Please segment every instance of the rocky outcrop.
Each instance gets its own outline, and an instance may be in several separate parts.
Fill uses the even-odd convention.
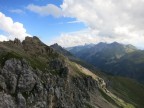
[[[85,102],[90,102],[90,98],[89,93],[91,91],[96,91],[98,90],[97,86],[97,82],[90,77],[78,78],[80,77],[73,77],[69,76],[69,70],[60,63],[60,61],[54,61],[53,66],[55,63],[55,67],[52,68],[59,68],[60,72],[62,73],[58,75],[54,75],[48,72],[43,72],[37,69],[35,70],[24,60],[11,59],[6,61],[4,67],[1,69],[0,74],[0,107],[3,108],[85,108],[86,106]],[[60,70],[62,66],[63,70]]]

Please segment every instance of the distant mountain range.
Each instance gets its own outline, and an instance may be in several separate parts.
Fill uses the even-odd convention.
[[[143,100],[142,100],[144,97],[144,92],[143,94],[144,89],[144,85],[140,84],[134,80],[124,77],[119,77],[118,75],[112,76],[109,74],[103,74],[103,71],[101,71],[93,66],[87,62],[82,60],[83,59],[79,59],[73,55],[72,54],[68,54],[71,53],[67,51],[63,48],[57,44],[55,44],[49,47],[53,48],[53,49],[57,52],[61,54],[66,56],[66,57],[72,61],[76,62],[76,63],[80,64],[90,70],[97,75],[101,76],[106,82],[108,89],[118,96],[119,97],[120,97],[128,102],[133,104],[137,108],[143,108],[144,106]],[[123,45],[115,42],[115,43],[112,44],[120,45],[124,46],[126,54],[134,52],[138,50],[138,49],[131,45]],[[96,45],[93,45],[90,47],[86,45],[83,46],[73,47],[77,49],[78,50],[73,50],[73,48],[72,47],[67,49],[68,50],[78,51],[80,47],[80,49],[85,51],[86,48],[88,48],[88,49]],[[104,97],[113,103],[113,101],[105,95],[103,95]],[[126,107],[120,106],[123,108],[132,108],[132,106],[124,106]],[[106,43],[100,43],[99,45],[101,44],[106,45]],[[72,55],[72,57],[73,59],[71,59],[71,55]],[[109,45],[108,43],[107,45]]]
[[[109,44],[107,43],[100,42],[100,43],[94,45],[88,46],[90,45],[78,46],[73,47],[69,48],[66,48],[66,49],[78,58],[79,58],[89,63],[98,68],[104,72],[108,74],[122,76],[133,78],[141,82],[144,82],[144,51],[142,50],[137,49],[135,46],[131,45],[126,45],[115,42]]]
[[[81,46],[77,46],[69,48],[66,48],[66,50],[67,50],[76,56],[80,58],[86,57],[88,59],[90,57],[95,55],[99,53],[103,53],[104,55],[102,56],[112,57],[119,58],[126,54],[127,53],[129,53],[137,50],[137,48],[131,45],[126,45],[120,44],[116,42],[109,44],[101,42],[95,45],[90,46],[88,45]]]

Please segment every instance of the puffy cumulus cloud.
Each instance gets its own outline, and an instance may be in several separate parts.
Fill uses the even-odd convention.
[[[61,6],[63,12],[65,17],[71,17],[75,18],[79,21],[84,22],[90,29],[87,33],[83,33],[79,35],[80,32],[76,33],[72,35],[71,33],[66,34],[62,34],[62,35],[58,42],[62,44],[62,40],[66,40],[66,39],[70,41],[68,46],[73,45],[75,45],[73,43],[81,44],[86,42],[89,43],[95,41],[96,42],[105,40],[106,42],[113,41],[117,41],[122,43],[126,43],[133,44],[139,47],[144,47],[143,42],[144,44],[144,11],[143,13],[144,7],[144,0],[95,0],[64,0],[62,5]],[[91,36],[91,31],[98,31],[98,33],[94,35],[96,36]],[[94,39],[90,40],[83,37],[85,36],[86,37],[87,35],[87,38],[91,37]],[[77,41],[77,40],[81,40],[82,41]],[[64,42],[63,45],[65,45]],[[74,41],[75,38],[75,43]]]
[[[88,29],[83,31],[79,31],[71,33],[63,33],[58,37],[53,40],[50,44],[57,43],[62,46],[65,47],[69,47],[73,46],[82,45],[89,43],[95,43],[95,44],[100,42],[104,42],[111,43],[115,41],[120,42],[118,43],[128,44],[132,44],[138,47],[139,48],[143,49],[144,47],[143,45],[144,41],[143,31],[138,33],[137,32],[133,32],[129,31],[124,27],[125,28],[121,27],[120,28],[116,28],[116,32],[119,33],[115,36],[107,36],[109,35],[103,36],[99,35],[99,31],[93,30],[92,29]]]
[[[48,4],[45,6],[40,6],[32,4],[31,4],[26,7],[26,8],[31,11],[41,15],[44,16],[46,16],[51,15],[55,17],[59,17],[63,15],[61,8],[58,7],[52,4]]]
[[[24,25],[18,22],[14,22],[12,19],[12,18],[5,16],[1,11],[0,13],[0,30],[4,32],[6,36],[2,35],[0,35],[0,41],[10,39],[18,38],[22,40],[26,37],[24,36],[26,36],[30,35],[26,33],[26,29],[22,26]]]
[[[65,47],[75,46],[79,45],[83,45],[87,43],[93,43],[104,42],[108,41],[106,42],[112,42],[112,40],[108,37],[104,37],[98,36],[98,31],[93,30],[89,29],[85,29],[85,30],[69,33],[62,33],[60,37],[58,37],[51,42],[51,44],[56,43],[57,43],[62,46]]]
[[[141,23],[144,22],[144,18],[143,20],[144,14],[143,12],[144,8],[144,1],[142,0],[126,0],[128,1],[122,0],[119,1],[115,0],[64,0],[63,4],[61,6],[62,9],[65,14],[65,16],[72,17],[74,17],[83,22],[93,29],[97,29],[101,31],[102,32],[112,31],[118,26],[131,26],[131,25],[139,29],[144,27]]]
[[[8,40],[6,36],[2,35],[0,35],[0,41],[7,41]]]
[[[49,4],[45,6],[41,6],[31,5],[27,6],[28,9],[34,12],[38,13],[42,15],[52,15],[56,17],[61,17],[59,16],[75,18],[78,20],[74,22],[71,23],[79,22],[83,22],[89,29],[84,32],[78,31],[74,33],[63,33],[59,38],[55,39],[55,42],[57,42],[64,46],[70,46],[93,42],[104,41],[108,42],[117,41],[123,43],[131,44],[135,45],[139,47],[144,47],[143,42],[144,44],[144,11],[143,13],[144,7],[144,0],[63,0],[63,2],[60,8],[54,5],[50,4]]]

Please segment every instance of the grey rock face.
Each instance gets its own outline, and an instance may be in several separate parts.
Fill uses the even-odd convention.
[[[51,65],[53,69],[57,68],[58,74],[56,75],[52,75],[51,73],[47,72],[43,72],[37,69],[34,70],[25,60],[24,60],[11,59],[6,61],[4,66],[0,71],[0,108],[88,108],[88,105],[86,105],[86,102],[90,103],[91,101],[89,93],[92,92],[96,92],[98,91],[97,82],[90,77],[75,77],[69,76],[69,70],[67,66],[63,65],[62,61],[58,60],[58,61],[54,60]]]
[[[0,89],[2,90],[6,90],[5,78],[4,77],[0,75]]]
[[[28,71],[24,71],[24,73],[19,76],[18,87],[19,91],[23,92],[30,91],[32,90],[35,85],[36,81],[35,80],[32,73],[30,72],[32,71],[26,70]]]
[[[26,101],[22,94],[20,93],[17,94],[17,99],[18,103],[16,104],[18,104],[18,108],[26,108]]]
[[[0,108],[16,108],[16,105],[13,98],[12,97],[12,96],[2,92],[0,92]]]

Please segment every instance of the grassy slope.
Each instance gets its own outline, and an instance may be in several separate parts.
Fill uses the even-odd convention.
[[[144,108],[144,100],[143,102],[144,96],[144,86],[133,80],[127,78],[119,77],[109,77],[110,82],[109,87],[110,85],[110,90],[115,94],[127,102],[132,104],[136,106],[136,108]]]
[[[110,80],[110,84],[107,85],[111,86],[108,88],[110,88],[109,90],[117,96],[126,102],[130,104],[127,104],[124,108],[132,108],[131,104],[130,106],[131,103],[133,105],[137,108],[144,108],[144,102],[143,104],[144,94],[144,87],[143,85],[139,83],[134,80],[128,78],[120,77],[116,77],[115,75],[115,77],[104,75],[106,74],[101,73],[96,70],[95,71],[94,73],[96,73],[103,78],[106,79],[108,78]],[[111,103],[116,104],[126,104],[122,102],[123,103],[118,103],[121,101],[113,101],[113,99],[101,91],[102,94],[105,99]]]
[[[130,103],[136,107],[137,108],[144,108],[144,101],[143,103],[144,95],[144,85],[141,84],[134,80],[128,78],[120,77],[115,77],[109,76],[109,77],[106,75],[99,72],[99,71],[91,69],[91,67],[83,66],[88,68],[89,68],[89,69],[94,71],[94,73],[96,73],[100,76],[106,79],[107,79],[107,76],[109,79],[110,81],[110,85],[108,84],[110,87],[109,87],[110,89],[109,90],[117,96],[124,100],[125,102]],[[114,104],[112,99],[108,96],[102,92],[102,94],[105,98],[107,100],[111,103],[113,103]],[[130,108],[132,107],[128,105],[124,108]],[[80,62],[79,62],[80,64],[82,63]]]
[[[135,108],[135,105],[134,107],[133,103],[126,102],[125,99],[120,99],[118,95],[114,95],[114,94],[110,92],[106,92],[105,89],[106,88],[101,87],[101,83],[99,86],[99,90],[103,98],[105,98],[107,101],[116,106],[119,108]],[[86,76],[90,76],[97,81],[99,80],[97,79],[101,77],[99,77],[90,71],[79,65],[71,62],[70,64],[71,66],[74,70],[74,72],[75,72],[81,76],[81,75]]]
[[[134,80],[128,78],[120,77],[109,77],[110,83],[110,91],[111,91],[116,95],[121,98],[125,101],[132,104],[136,106],[136,108],[144,108],[144,101],[143,103],[144,95],[144,85],[141,84]],[[85,67],[97,74],[102,77],[107,79],[108,76],[102,73],[97,70],[93,69],[89,66],[82,65],[84,64],[80,62],[78,63]],[[107,97],[105,98],[109,100],[108,101],[110,100],[108,99],[112,100],[111,99]]]

